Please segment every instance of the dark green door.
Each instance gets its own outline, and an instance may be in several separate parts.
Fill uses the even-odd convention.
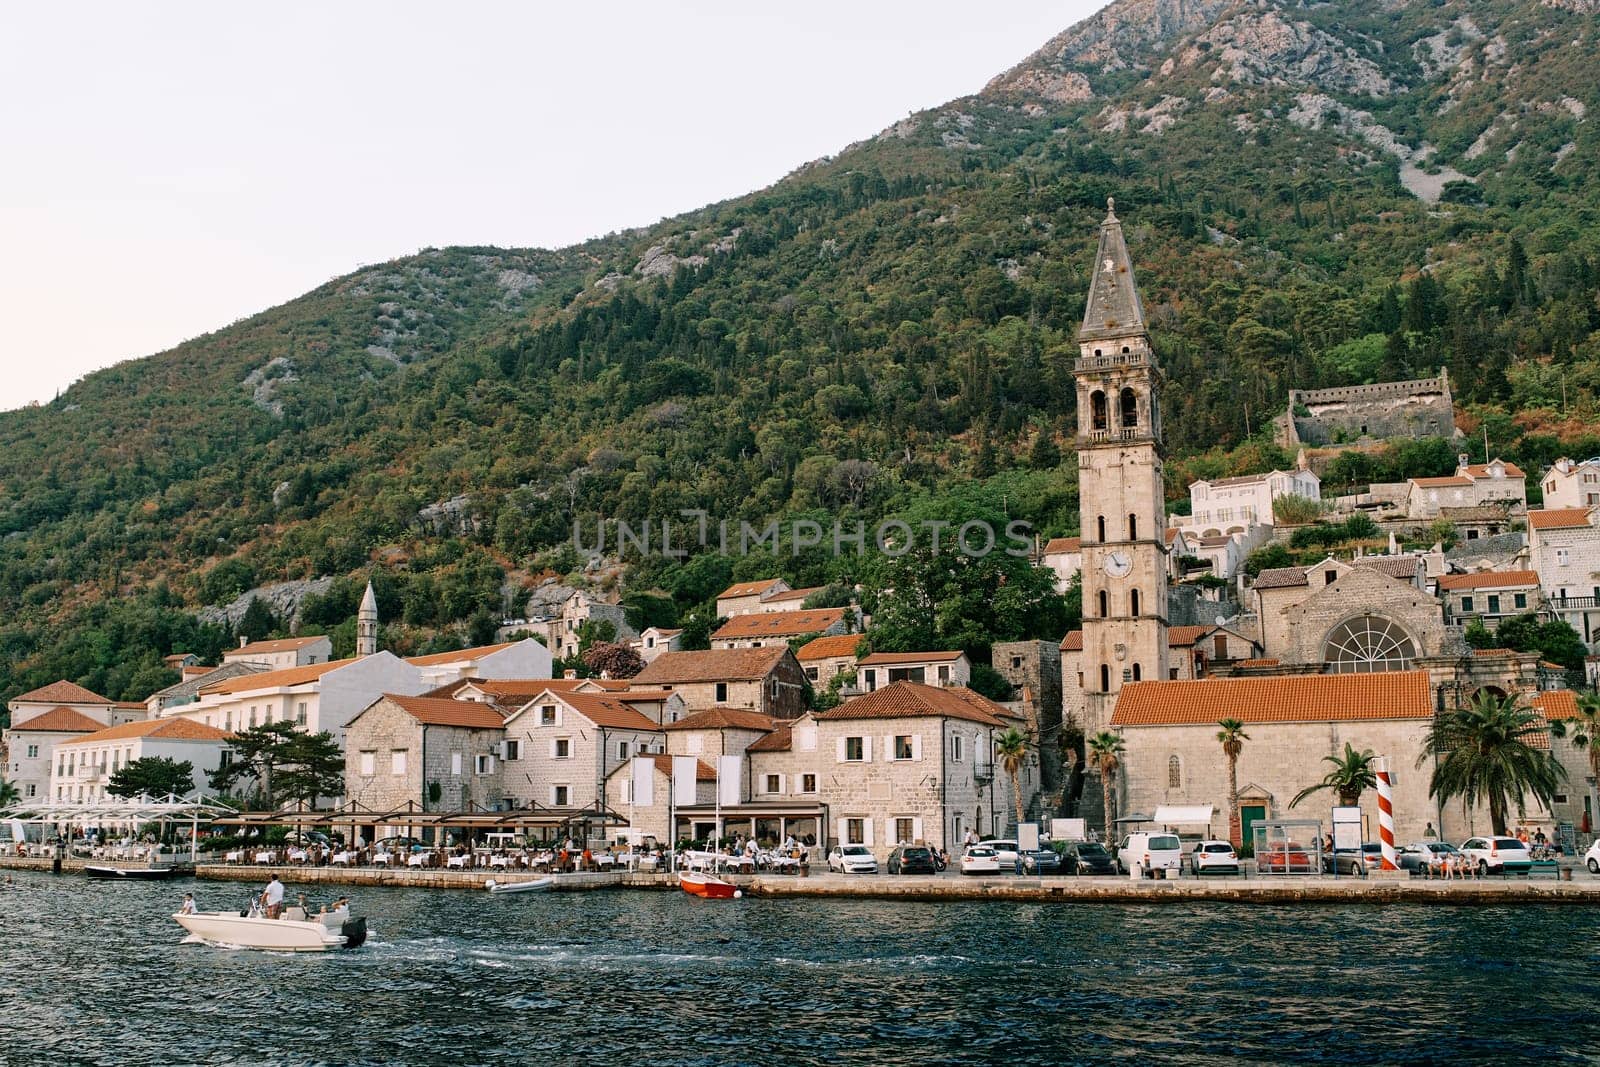
[[[1265,820],[1267,812],[1265,805],[1242,805],[1240,809],[1241,835],[1242,848],[1253,849],[1254,840],[1253,835],[1253,826],[1256,822]]]

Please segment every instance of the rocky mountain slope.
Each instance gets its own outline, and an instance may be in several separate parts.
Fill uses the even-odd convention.
[[[173,618],[262,584],[377,571],[403,640],[449,639],[472,614],[498,612],[504,586],[554,564],[575,520],[661,516],[697,508],[733,521],[807,512],[873,517],[968,481],[986,485],[1047,534],[1074,525],[1070,368],[1095,223],[1115,194],[1167,371],[1172,499],[1189,477],[1247,469],[1276,460],[1260,436],[1289,389],[1421,374],[1446,363],[1462,387],[1470,428],[1488,427],[1495,449],[1534,467],[1559,451],[1600,452],[1591,426],[1600,374],[1596,167],[1600,37],[1589,0],[1436,0],[1322,3],[1118,0],[968,97],[920,113],[758,192],[649,227],[561,251],[451,248],[367,268],[171,351],[92,374],[49,405],[0,415],[0,694],[64,673],[127,695],[159,650],[196,637]],[[635,569],[686,609],[721,570],[692,562]],[[849,577],[844,564],[764,560],[808,584]],[[338,623],[344,585],[310,616]]]

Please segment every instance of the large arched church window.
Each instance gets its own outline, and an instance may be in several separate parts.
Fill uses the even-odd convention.
[[[1410,637],[1397,625],[1379,616],[1361,616],[1339,624],[1328,636],[1324,650],[1324,659],[1337,673],[1365,673],[1408,669],[1416,655],[1415,645]]]

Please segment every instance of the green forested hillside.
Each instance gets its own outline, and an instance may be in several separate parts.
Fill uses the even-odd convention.
[[[1471,438],[1532,469],[1564,452],[1600,454],[1594,411],[1600,380],[1600,187],[1596,174],[1600,38],[1587,0],[1445,0],[1386,4],[1120,0],[973,96],[923,113],[759,192],[631,233],[556,252],[447,248],[364,270],[177,349],[89,376],[47,406],[0,414],[0,694],[63,675],[134,697],[161,681],[156,656],[177,644],[205,651],[229,639],[186,614],[267,581],[376,570],[397,646],[465,639],[467,621],[502,611],[503,582],[572,567],[571,523],[704,511],[736,521],[806,513],[876,518],[973,481],[986,502],[1051,534],[1072,532],[1076,519],[1070,368],[1096,224],[1115,195],[1168,379],[1169,494],[1176,502],[1190,479],[1283,463],[1264,435],[1287,390],[1451,371]],[[632,569],[627,588],[669,594],[650,610],[671,618],[703,602],[725,578],[775,569],[809,585],[852,576],[852,564],[816,557],[647,564]],[[1344,463],[1339,476],[1437,473],[1451,447]],[[342,584],[310,624],[334,627],[355,605]]]

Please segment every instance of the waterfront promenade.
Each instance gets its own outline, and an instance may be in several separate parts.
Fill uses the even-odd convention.
[[[807,877],[767,874],[726,876],[752,897],[789,897],[923,901],[972,900],[1039,902],[1137,902],[1142,903],[1220,901],[1260,904],[1311,903],[1418,903],[1499,905],[1525,903],[1600,905],[1600,878],[1578,867],[1571,881],[1492,876],[1480,880],[1442,881],[1411,878],[1305,876],[1213,877],[1134,881],[1125,877],[973,877],[948,874],[934,876],[813,874]],[[202,880],[264,884],[274,873],[292,889],[314,886],[401,887],[481,891],[491,874],[481,871],[201,864],[193,876]],[[676,875],[664,873],[611,872],[555,874],[554,891],[569,892],[615,889],[676,891]],[[51,860],[2,858],[0,869],[50,871]],[[495,872],[498,881],[513,882],[543,875]],[[63,863],[63,873],[78,874],[83,862],[69,859]]]

